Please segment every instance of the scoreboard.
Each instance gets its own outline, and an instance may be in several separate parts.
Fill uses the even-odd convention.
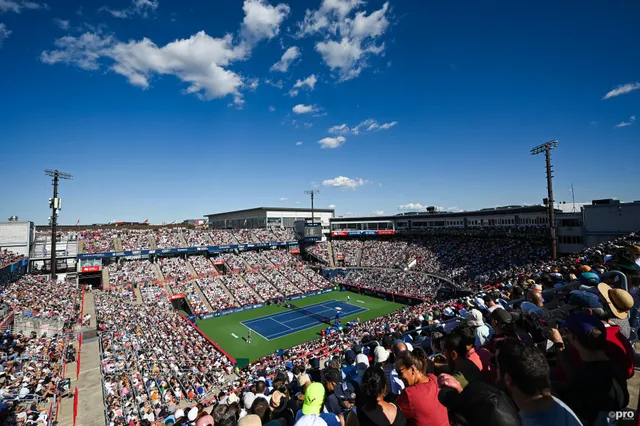
[[[295,222],[295,231],[298,237],[308,242],[319,241],[322,239],[322,228],[321,223],[317,222],[305,221],[301,220]]]

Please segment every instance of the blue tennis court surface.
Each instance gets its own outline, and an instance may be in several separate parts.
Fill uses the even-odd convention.
[[[267,340],[271,340],[323,324],[320,320],[298,310],[292,310],[241,322],[245,326],[253,331]],[[368,310],[367,309],[344,302],[334,300],[330,300],[319,303],[302,307],[300,307],[316,315],[327,317],[333,321],[336,314],[336,307],[341,308],[342,316],[347,316]]]

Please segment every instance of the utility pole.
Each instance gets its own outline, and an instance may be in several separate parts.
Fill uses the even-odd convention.
[[[304,193],[310,195],[311,199],[311,203],[312,219],[312,223],[315,223],[314,214],[314,200],[315,194],[317,194],[321,192],[318,190],[305,190]]]
[[[548,214],[548,218],[550,230],[550,235],[552,254],[553,261],[557,259],[557,239],[556,234],[555,211],[553,194],[552,179],[551,150],[557,147],[558,141],[559,140],[555,139],[535,147],[530,151],[531,155],[536,155],[541,153],[545,153],[546,172],[548,195],[547,200]]]
[[[51,229],[51,277],[54,281],[57,278],[56,273],[56,242],[57,220],[57,212],[62,208],[62,199],[58,197],[58,185],[59,179],[71,180],[73,175],[56,170],[45,170],[45,174],[53,178],[53,198],[49,198],[49,206],[52,210],[52,215],[50,219]]]

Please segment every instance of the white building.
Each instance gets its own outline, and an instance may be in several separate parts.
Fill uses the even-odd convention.
[[[301,208],[263,207],[211,214],[204,216],[208,218],[210,229],[223,229],[227,228],[238,229],[263,228],[267,227],[294,228],[294,223],[299,220],[304,220],[311,219],[312,213],[311,209]],[[313,213],[315,222],[319,221],[322,225],[323,233],[328,233],[330,224],[329,220],[335,216],[335,209],[314,209]]]

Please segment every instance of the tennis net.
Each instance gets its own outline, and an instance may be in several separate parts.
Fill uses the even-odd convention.
[[[327,316],[312,312],[304,307],[298,307],[292,304],[291,307],[294,310],[305,314],[306,315],[318,320],[319,321],[323,323],[330,324],[331,324],[331,318]]]

